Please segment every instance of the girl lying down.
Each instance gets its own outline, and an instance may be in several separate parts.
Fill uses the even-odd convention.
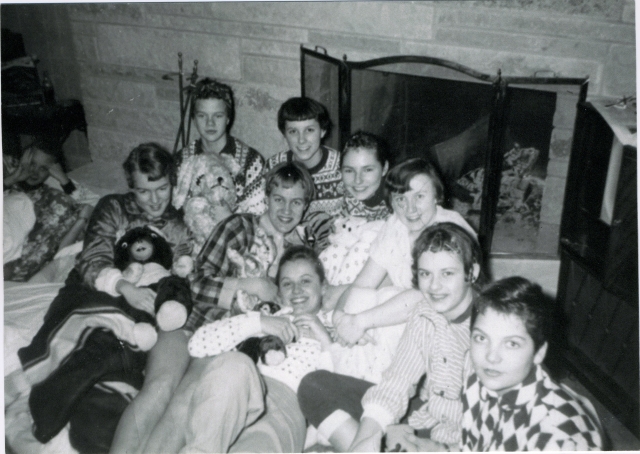
[[[312,249],[302,246],[289,248],[282,257],[276,279],[284,308],[274,315],[287,317],[293,324],[296,331],[294,342],[287,345],[284,360],[267,361],[261,360],[256,362],[263,375],[272,377],[286,384],[296,392],[301,379],[308,373],[318,369],[333,369],[332,350],[337,353],[338,344],[334,345],[331,337],[325,326],[330,324],[330,313],[321,312],[325,281],[324,269]],[[215,356],[234,349],[237,344],[249,338],[268,334],[263,327],[264,314],[260,312],[250,312],[211,323],[200,327],[191,338],[188,345],[190,356],[195,357]]]
[[[160,421],[169,424],[165,440],[158,440],[157,448],[165,452],[302,452],[307,427],[297,402],[295,393],[301,380],[307,373],[319,369],[333,369],[332,355],[338,351],[325,325],[332,313],[323,311],[322,302],[326,284],[322,264],[312,249],[302,246],[294,246],[286,250],[280,262],[276,279],[285,316],[270,316],[257,312],[235,316],[200,327],[189,340],[189,353],[196,358],[193,363],[199,372],[179,400],[182,404],[169,411],[171,421]],[[295,340],[286,345],[286,358],[279,364],[270,366],[258,361],[258,368],[246,354],[230,351],[240,342],[250,337],[280,332],[284,329],[288,335],[286,340]],[[147,446],[152,453],[156,446]]]

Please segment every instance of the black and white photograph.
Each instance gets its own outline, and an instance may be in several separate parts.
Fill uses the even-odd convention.
[[[640,344],[639,324],[636,0],[390,0],[384,1],[259,1],[64,3],[1,2],[0,7],[3,188],[4,451],[10,454],[120,454],[262,452],[640,451]]]

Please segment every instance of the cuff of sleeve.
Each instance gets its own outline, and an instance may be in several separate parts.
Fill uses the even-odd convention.
[[[247,313],[246,313],[248,321],[248,326],[250,331],[258,333],[262,331],[261,324],[260,312],[249,312]]]
[[[227,278],[223,280],[223,285],[220,291],[218,302],[218,306],[223,309],[230,310],[237,288],[237,279],[233,278]]]
[[[99,273],[95,281],[95,286],[96,290],[102,291],[107,293],[114,297],[121,296],[116,290],[116,286],[117,282],[123,278],[121,271],[115,268],[103,268]]]
[[[370,418],[374,420],[378,423],[385,433],[387,427],[395,422],[393,414],[386,409],[382,406],[378,404],[366,404],[362,415],[361,420],[366,417]]]
[[[62,186],[63,191],[67,194],[71,194],[76,188],[75,184],[70,180],[69,181],[67,184],[63,185]]]

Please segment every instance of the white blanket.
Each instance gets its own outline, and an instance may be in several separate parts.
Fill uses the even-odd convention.
[[[31,431],[32,421],[28,405],[29,389],[11,385],[11,380],[19,381],[21,366],[16,352],[22,347],[27,346],[40,327],[48,308],[60,289],[64,284],[60,283],[30,284],[26,283],[4,282],[4,354],[5,396],[5,437],[7,442],[16,453],[52,454],[57,453],[76,453],[77,451],[71,447],[68,435],[68,428],[63,429],[59,434],[46,444],[42,444],[34,438]],[[12,394],[11,390],[20,389],[19,393]]]

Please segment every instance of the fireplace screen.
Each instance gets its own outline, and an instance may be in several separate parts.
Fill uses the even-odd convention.
[[[478,232],[485,253],[557,256],[560,220],[568,156],[577,102],[586,98],[587,80],[559,78],[513,78],[487,75],[448,61],[426,57],[404,56],[356,62],[334,59],[323,53],[301,48],[302,94],[322,102],[329,109],[334,129],[326,144],[340,150],[351,133],[361,130],[377,134],[388,141],[396,163],[408,157],[426,157],[439,168],[447,189],[447,205],[461,213]]]

